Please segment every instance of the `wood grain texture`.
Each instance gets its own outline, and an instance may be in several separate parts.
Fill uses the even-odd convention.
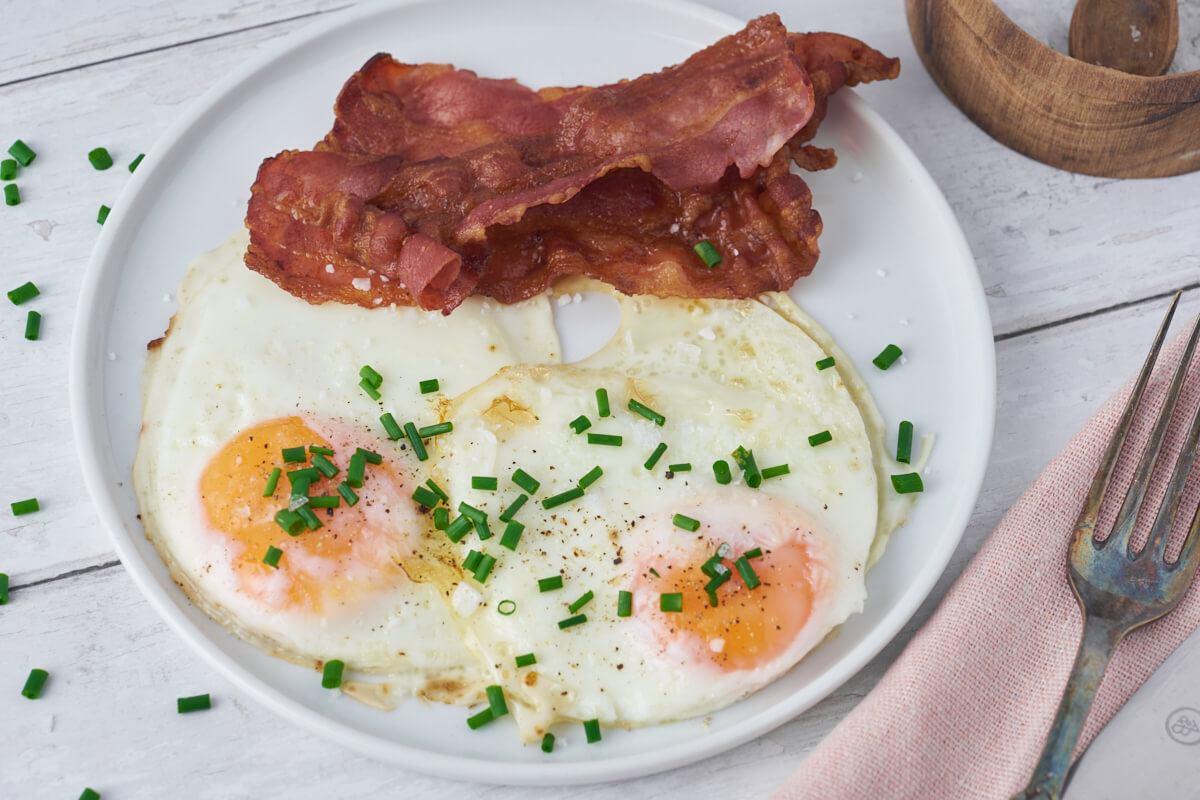
[[[1015,25],[989,0],[905,0],[912,38],[922,61],[946,94],[978,125],[1002,143],[1047,164],[1076,172],[1109,177],[1162,177],[1200,170],[1200,72],[1158,77],[1135,76],[1078,61],[1049,48]]]
[[[1173,61],[1178,42],[1179,16],[1176,0],[1078,0],[1072,15],[1069,31],[1069,55],[1088,64],[1097,64],[1135,75],[1156,76],[1165,74]]]

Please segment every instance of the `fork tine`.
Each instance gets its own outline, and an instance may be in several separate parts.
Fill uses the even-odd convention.
[[[1159,329],[1151,349],[1144,362],[1117,427],[1111,438],[1103,460],[1094,477],[1087,500],[1076,523],[1076,541],[1089,534],[1094,535],[1104,496],[1135,415],[1136,409],[1140,402],[1181,296],[1181,291],[1176,293]],[[1096,543],[1102,547],[1108,540]]]
[[[1157,463],[1174,407],[1190,362],[1192,345],[1190,341],[1186,361],[1181,360],[1170,385],[1167,396],[1160,409],[1147,446],[1141,457],[1135,477],[1130,485],[1109,537],[1104,544],[1125,547],[1130,558],[1136,555],[1132,547],[1131,537],[1135,527]]]
[[[1185,442],[1173,471],[1167,492],[1160,507],[1150,534],[1143,551],[1151,553],[1159,560],[1163,560],[1171,528],[1175,519],[1195,457],[1197,445],[1200,440],[1200,407],[1198,407],[1192,418]],[[1200,319],[1193,326],[1184,354],[1176,371],[1172,386],[1172,394],[1165,405],[1163,413],[1169,417],[1176,401],[1175,392],[1182,383],[1189,369],[1200,331]]]

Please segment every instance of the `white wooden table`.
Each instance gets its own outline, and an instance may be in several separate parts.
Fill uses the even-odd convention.
[[[40,3],[5,2],[0,30],[0,147],[22,137],[38,150],[38,160],[20,181],[23,203],[0,209],[0,290],[34,279],[44,294],[33,305],[45,315],[40,342],[23,340],[25,311],[6,304],[0,315],[0,488],[0,570],[12,576],[12,603],[0,609],[0,798],[76,797],[89,784],[110,800],[138,798],[347,797],[368,796],[528,798],[612,796],[613,785],[546,790],[470,786],[416,775],[366,759],[290,726],[248,700],[193,655],[158,619],[117,562],[82,485],[68,418],[66,362],[78,285],[95,237],[97,207],[112,202],[128,174],[124,165],[148,147],[188,102],[229,71],[285,35],[346,4],[346,0],[46,0]],[[903,60],[904,72],[896,83],[861,91],[925,162],[955,211],[978,261],[996,334],[999,396],[995,443],[984,488],[960,548],[933,594],[906,629],[875,661],[813,710],[758,740],[704,763],[619,786],[626,798],[681,796],[690,787],[721,797],[764,797],[873,686],[1013,501],[1082,422],[1139,364],[1169,292],[1185,288],[1184,312],[1200,312],[1200,174],[1155,181],[1105,180],[1056,171],[1007,150],[982,133],[948,102],[925,73],[910,43],[900,0],[850,0],[831,4],[800,0],[717,0],[711,4],[745,17],[777,9],[791,29],[844,30]],[[1071,4],[1047,11],[1039,0],[1011,0],[1003,4],[1045,41],[1063,43]],[[52,690],[34,705],[17,693],[33,665],[51,670]],[[210,691],[218,704],[210,713],[179,716],[172,698]],[[100,144],[112,151],[118,167],[102,173],[92,170],[83,155]],[[1185,1],[1180,50],[1188,51],[1200,12]],[[43,511],[16,519],[8,513],[9,501],[39,496]]]

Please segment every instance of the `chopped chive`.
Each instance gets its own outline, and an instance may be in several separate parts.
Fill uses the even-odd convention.
[[[757,547],[746,551],[742,554],[745,558],[750,559],[762,557],[763,553],[761,549]]]
[[[460,502],[458,509],[461,515],[468,517],[473,522],[481,521],[486,522],[487,513],[465,502]]]
[[[40,506],[39,501],[35,498],[28,499],[11,503],[11,509],[14,516],[20,516],[36,512],[40,510]]]
[[[731,579],[732,574],[726,567],[725,572],[713,575],[704,588],[708,598],[710,607],[719,607],[719,599],[716,590],[722,585]]]
[[[380,421],[385,431],[389,438],[394,441],[399,439],[404,435],[404,431],[396,421],[392,413],[388,412],[380,416]]]
[[[541,744],[541,750],[545,753],[550,753],[554,750],[555,738],[554,733],[547,732],[543,737]]]
[[[290,484],[295,487],[299,484],[305,484],[305,493],[307,490],[307,484],[320,479],[320,472],[312,467],[308,467],[300,469],[289,471],[287,475]],[[294,489],[293,493],[303,493]]]
[[[815,447],[831,441],[833,437],[830,431],[826,430],[810,436],[808,438],[810,446]]]
[[[692,471],[692,465],[688,462],[683,462],[679,463],[668,465],[668,471],[673,473],[684,472]]]
[[[307,455],[306,448],[302,446],[297,447],[283,448],[282,455],[284,463],[304,463],[307,459]]]
[[[366,380],[369,384],[377,389],[382,385],[383,377],[378,372],[369,365],[365,365],[360,368],[359,374],[362,379]]]
[[[376,401],[380,400],[381,394],[376,386],[372,385],[368,379],[364,378],[359,383],[360,388],[373,400]]]
[[[419,389],[421,394],[426,394],[438,391],[440,386],[438,379],[428,379],[419,381]]]
[[[315,445],[311,445],[307,448],[311,454],[317,454],[329,457],[334,456],[334,451],[333,449]]]
[[[548,578],[539,579],[538,584],[539,592],[546,592],[561,589],[563,585],[563,579],[561,575],[556,575]]]
[[[628,409],[660,426],[665,425],[665,416],[640,402],[635,399],[631,398],[628,404]]]
[[[835,366],[835,361],[834,357],[830,356],[816,362],[816,366],[819,371],[821,371],[829,368]]]
[[[758,587],[761,583],[745,555],[744,555],[735,560],[734,564],[748,589],[752,590]]]
[[[38,296],[40,292],[36,286],[31,282],[28,282],[7,293],[9,299],[15,305],[20,305],[34,297]]]
[[[701,565],[701,570],[706,576],[713,577],[719,574],[717,570],[718,566],[724,567],[721,564],[722,556],[718,554],[712,556]]]
[[[576,434],[579,434],[591,427],[591,421],[584,415],[580,415],[569,423],[569,427],[573,429]]]
[[[694,245],[694,250],[708,268],[712,269],[718,266],[722,263],[722,257],[713,245],[708,240],[704,240]]]
[[[412,495],[412,499],[422,506],[432,509],[440,504],[440,499],[437,495],[424,486],[417,486]]]
[[[341,687],[345,665],[343,661],[338,659],[332,659],[325,662],[323,666],[322,679],[321,684],[323,688],[330,689],[335,689]]]
[[[513,473],[512,482],[530,494],[535,493],[540,486],[540,482],[521,469],[519,468]]]
[[[16,206],[20,204],[20,192],[17,184],[15,183],[5,184],[4,189],[5,201],[8,206]]]
[[[490,707],[489,707],[472,716],[467,719],[467,723],[470,729],[475,730],[493,721],[493,713]]]
[[[379,454],[361,447],[356,449],[355,455],[360,455],[366,463],[369,463],[375,465],[380,465],[382,462],[382,456]]]
[[[577,613],[582,608],[586,606],[594,597],[593,591],[588,590],[568,606],[569,610],[572,614]]]
[[[441,531],[445,531],[449,524],[449,509],[444,506],[438,506],[433,511],[433,520],[435,529]]]
[[[923,491],[923,482],[919,473],[913,472],[910,473],[891,476],[891,481],[896,492],[902,494],[921,492]]]
[[[299,507],[295,512],[299,514],[308,530],[312,531],[324,527],[319,519],[309,506],[306,504]]]
[[[98,147],[88,152],[88,159],[94,168],[101,171],[106,170],[113,165],[113,161],[108,151],[103,147]]]
[[[896,461],[907,464],[910,463],[914,428],[913,424],[909,421],[902,421],[899,425],[897,444]]]
[[[488,525],[486,515],[475,518],[468,516],[475,531],[478,538],[483,541],[491,538],[492,534]]]
[[[686,530],[690,532],[694,532],[698,530],[700,526],[700,521],[682,514],[676,513],[673,519],[674,525],[679,528]]]
[[[473,576],[478,583],[485,583],[497,561],[496,557],[483,553],[477,566],[473,571]]]
[[[90,788],[85,788],[78,800],[101,800],[101,794]]]
[[[203,694],[189,697],[177,698],[177,712],[181,714],[211,709],[211,699],[209,694]]]
[[[493,718],[499,717],[508,713],[508,708],[504,696],[502,687],[498,685],[487,686],[485,691],[488,699],[489,707],[493,714]]]
[[[902,356],[902,350],[897,346],[893,344],[888,344],[872,361],[880,370],[886,370],[896,362]]]
[[[365,473],[366,457],[359,451],[352,455],[349,464],[345,483],[350,487],[357,488],[362,488]]]
[[[112,209],[107,205],[103,204],[98,208],[97,219],[97,224],[103,225],[106,221]]]
[[[464,571],[473,573],[479,565],[483,555],[482,553],[472,549],[468,553],[463,562],[462,567]]]
[[[644,468],[647,470],[653,470],[655,466],[667,449],[667,444],[664,442],[659,444],[644,463]]]
[[[453,429],[453,423],[447,421],[420,428],[418,432],[421,438],[429,438],[451,432]]]
[[[283,551],[273,546],[269,546],[262,560],[264,564],[276,568],[278,567],[279,561]]]
[[[521,668],[532,665],[536,663],[536,655],[531,653],[520,655],[515,657],[516,668]]]
[[[583,723],[587,743],[591,744],[601,741],[601,732],[598,719],[591,719]]]
[[[497,606],[497,612],[502,615],[509,616],[515,613],[516,607],[515,601],[508,599],[504,599],[499,602]]]
[[[723,558],[727,558],[732,551],[732,546],[728,542],[724,542],[717,548],[717,555]]]
[[[0,180],[8,181],[12,180],[16,177],[17,167],[17,162],[13,159],[5,159],[0,162]]]
[[[661,577],[659,573],[657,572],[655,568],[650,568],[648,572],[656,578]]]
[[[318,453],[312,455],[311,460],[312,465],[323,475],[327,478],[333,478],[341,471],[325,456]]]
[[[542,501],[542,504],[545,509],[553,508],[579,498],[583,496],[586,491],[582,488],[578,486],[561,493],[547,498]]]
[[[137,156],[128,166],[128,171],[131,173],[136,172],[135,171],[145,157],[144,153]]]
[[[713,468],[714,476],[718,484],[725,485],[729,484],[732,479],[730,469],[728,463],[724,460],[718,460],[713,463]]]
[[[473,489],[487,491],[496,491],[498,487],[498,480],[496,477],[484,476],[472,476],[471,483]]]
[[[500,541],[500,545],[514,552],[525,528],[524,524],[516,520],[508,520],[504,533]]]
[[[610,405],[607,390],[604,388],[598,388],[596,391],[596,397],[599,417],[604,418],[610,416]]]
[[[761,483],[762,478],[754,458],[752,451],[740,446],[731,454],[735,461],[742,470],[747,485],[752,488],[757,488]]]
[[[591,485],[603,475],[603,469],[598,465],[594,467],[579,480],[578,486],[585,489]]]
[[[632,615],[632,601],[633,597],[631,592],[623,590],[618,591],[617,617],[628,617]]]
[[[309,507],[314,508],[337,508],[340,504],[341,498],[337,495],[321,495],[309,498]]]
[[[22,167],[26,167],[30,165],[36,157],[36,153],[21,140],[17,139],[7,150]]]
[[[35,341],[38,339],[40,330],[41,314],[33,309],[28,310],[24,337],[28,340]]]
[[[412,422],[406,422],[404,426],[404,430],[408,438],[413,450],[419,461],[423,461],[427,460],[428,456],[420,435],[415,426]]]
[[[286,532],[291,536],[298,536],[305,528],[305,524],[303,518],[295,511],[288,509],[280,509],[274,516],[275,522]]]
[[[660,609],[665,612],[682,612],[683,597],[682,593],[664,593],[660,595]]]
[[[0,605],[6,605],[9,600],[9,576],[4,573],[0,573]]]
[[[449,524],[445,530],[448,539],[455,543],[461,541],[472,528],[472,522],[468,517],[460,515]]]
[[[38,699],[48,677],[48,671],[36,668],[31,670],[21,694],[28,699]]]
[[[785,475],[790,473],[790,466],[787,464],[782,464],[767,468],[762,470],[761,474],[763,479],[769,479],[780,476]]]
[[[564,630],[586,622],[588,618],[583,614],[579,614],[557,622],[560,630]]]
[[[588,444],[608,446],[621,446],[623,442],[623,437],[619,435],[604,434],[596,433],[588,433],[587,438]]]
[[[449,503],[449,495],[431,478],[426,480],[426,486],[438,496],[444,502]]]
[[[499,514],[499,519],[504,522],[511,522],[513,518],[519,511],[527,501],[529,497],[527,494],[521,494],[506,508]]]

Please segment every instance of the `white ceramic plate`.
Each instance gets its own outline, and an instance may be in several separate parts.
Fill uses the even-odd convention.
[[[605,83],[659,69],[741,27],[743,22],[707,9],[675,2],[556,3],[467,1],[354,9],[288,38],[280,49],[221,81],[164,135],[126,187],[102,232],[84,281],[72,355],[71,387],[73,417],[87,485],[125,566],[156,610],[198,653],[249,694],[287,719],[362,752],[416,770],[459,779],[524,784],[582,783],[627,778],[689,763],[754,738],[806,710],[862,667],[892,638],[927,596],[959,541],[981,484],[991,439],[994,410],[994,353],[990,324],[975,266],[955,218],[928,174],[893,130],[849,90],[838,93],[816,143],[836,147],[841,160],[835,170],[810,176],[815,202],[826,222],[819,268],[792,290],[799,303],[828,328],[866,375],[891,427],[904,418],[939,436],[923,498],[869,577],[867,608],[778,682],[708,719],[606,734],[602,745],[584,747],[581,732],[564,725],[561,746],[549,757],[534,746],[521,748],[510,726],[499,724],[468,734],[462,709],[408,703],[393,713],[377,712],[321,687],[312,672],[263,655],[232,637],[189,604],[144,536],[130,478],[140,424],[140,382],[146,343],[164,332],[185,267],[199,253],[217,246],[242,224],[249,186],[261,159],[285,148],[308,147],[324,135],[332,122],[331,105],[343,81],[373,53],[387,50],[406,62],[452,62],[490,77],[515,76],[531,86]],[[908,361],[882,373],[869,360],[889,341],[902,346]],[[560,323],[570,338],[578,318]]]

